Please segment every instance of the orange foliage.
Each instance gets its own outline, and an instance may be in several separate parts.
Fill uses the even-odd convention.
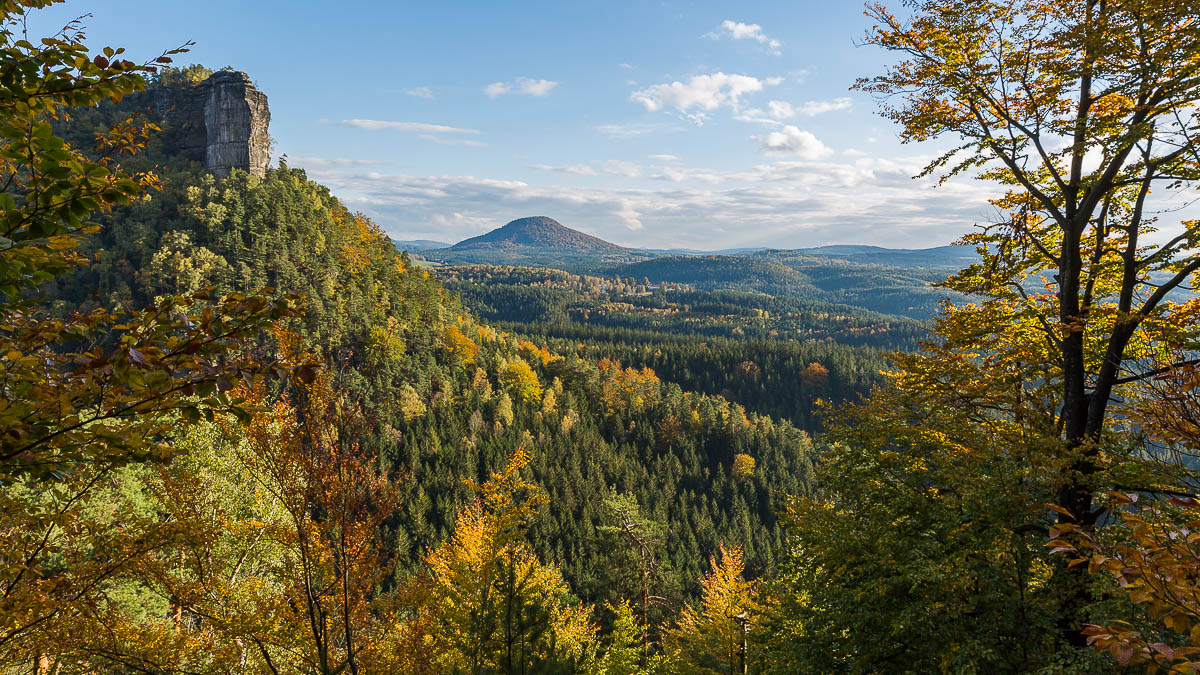
[[[631,368],[622,368],[620,362],[602,358],[597,364],[600,372],[600,380],[598,397],[607,415],[611,415],[620,410],[639,411],[657,401],[661,382],[652,369],[648,368],[637,369]]]

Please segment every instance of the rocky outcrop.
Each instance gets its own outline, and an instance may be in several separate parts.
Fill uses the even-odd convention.
[[[269,127],[270,114],[266,95],[257,90],[247,74],[236,71],[219,71],[193,87],[160,87],[151,92],[153,108],[163,114],[167,125],[167,142],[172,151],[188,159],[200,162],[217,177],[224,177],[234,168],[264,177],[269,161]]]

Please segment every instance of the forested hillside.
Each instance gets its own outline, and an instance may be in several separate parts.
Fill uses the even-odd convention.
[[[166,190],[106,218],[101,234],[87,249],[100,262],[58,280],[58,292],[46,294],[68,305],[90,300],[104,306],[142,306],[165,294],[188,294],[210,286],[218,293],[271,286],[305,298],[292,330],[334,370],[334,386],[378,424],[368,441],[394,476],[405,475],[403,530],[399,533],[401,561],[410,566],[427,547],[448,536],[455,512],[472,496],[462,479],[481,481],[520,446],[531,452],[532,477],[547,490],[555,507],[533,531],[535,549],[562,564],[573,587],[591,601],[605,586],[595,578],[605,566],[595,527],[600,524],[602,500],[613,490],[635,494],[647,514],[692,536],[672,541],[669,555],[675,586],[692,591],[705,555],[722,541],[744,545],[751,568],[764,569],[779,538],[772,494],[806,490],[811,459],[808,439],[787,425],[750,417],[722,400],[691,395],[664,383],[650,370],[626,370],[616,363],[564,358],[477,323],[427,272],[409,264],[375,225],[344,208],[326,189],[307,180],[302,171],[279,167],[260,180],[243,172],[220,182],[205,174],[172,174]],[[736,481],[730,473],[736,454],[747,454],[774,470]]]
[[[268,170],[264,179],[239,171],[220,180],[151,146],[129,165],[178,167],[163,173],[159,189],[102,217],[98,231],[77,249],[93,262],[40,288],[38,297],[63,312],[90,307],[132,309],[155,305],[170,296],[212,297],[261,289],[296,297],[296,315],[255,340],[261,353],[309,354],[328,375],[319,376],[345,412],[328,423],[354,434],[354,452],[379,467],[395,510],[380,515],[381,583],[393,587],[425,569],[427,552],[463,533],[455,518],[473,503],[475,488],[518,456],[527,476],[546,496],[528,516],[528,550],[559,570],[572,593],[590,605],[617,607],[649,582],[656,600],[645,608],[657,624],[698,596],[708,557],[722,546],[739,548],[748,575],[760,575],[771,567],[783,537],[777,518],[781,494],[808,493],[814,456],[808,437],[788,423],[754,414],[719,397],[689,393],[645,368],[628,368],[610,359],[559,353],[480,323],[424,270],[410,264],[376,225],[343,207],[327,190],[286,165]],[[185,470],[209,475],[234,459],[223,444],[228,422],[211,423],[170,432],[168,444],[194,449]],[[140,513],[178,508],[168,495],[158,504],[112,496],[155,491],[158,480],[143,472],[118,471],[107,478],[104,498]],[[631,515],[675,534],[637,554],[654,556],[654,579],[641,578],[620,520]],[[137,634],[142,601],[163,591],[133,575],[98,595],[131,614],[118,618]],[[122,111],[103,106],[76,117],[65,129],[69,137],[86,138],[99,120],[117,119]],[[271,400],[287,401],[289,388],[275,386],[257,394]],[[108,650],[135,649],[132,643],[87,647]],[[320,410],[297,409],[301,419],[320,418]]]
[[[703,291],[668,282],[649,284],[645,279],[581,276],[554,269],[469,266],[436,268],[435,274],[474,311],[517,333],[528,335],[564,354],[572,352],[591,359],[612,359],[641,368],[649,367],[662,378],[689,390],[721,395],[757,412],[788,420],[812,434],[821,430],[816,401],[836,403],[856,399],[882,380],[886,352],[914,349],[929,329],[913,320],[820,301],[742,291]]]
[[[740,290],[851,305],[870,311],[926,320],[934,316],[943,300],[959,298],[959,294],[933,286],[955,270],[949,267],[895,266],[849,262],[836,258],[786,251],[763,251],[739,256],[672,256],[618,266],[591,267],[587,273],[646,279],[653,283],[667,282],[685,284],[702,290]]]

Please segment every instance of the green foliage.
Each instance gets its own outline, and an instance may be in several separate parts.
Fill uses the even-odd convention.
[[[857,308],[803,299],[734,291],[698,291],[666,283],[651,292],[646,285],[629,278],[580,276],[552,269],[473,266],[437,269],[437,273],[468,307],[506,328],[530,336],[561,354],[574,353],[584,358],[618,360],[638,368],[651,368],[663,379],[691,391],[720,395],[759,413],[787,419],[812,434],[822,429],[815,411],[817,400],[844,401],[866,393],[886,364],[878,349],[910,349],[926,329],[913,321],[866,312]]]
[[[74,21],[36,46],[26,39],[22,28],[29,11],[54,3],[35,0],[8,2],[0,10],[0,63],[6,64],[6,75],[0,82],[0,174],[7,176],[0,198],[0,293],[12,301],[28,288],[51,279],[81,262],[71,253],[83,234],[96,231],[88,219],[140,196],[144,187],[156,184],[152,175],[130,175],[115,169],[114,157],[139,151],[153,126],[137,124],[133,117],[96,132],[97,158],[88,158],[83,151],[92,148],[76,148],[54,133],[52,122],[69,114],[70,108],[84,108],[108,100],[116,101],[147,86],[144,75],[155,70],[152,64],[139,65],[121,57],[123,50],[108,48],[92,57],[83,43],[83,25]],[[165,53],[155,63],[170,63]]]

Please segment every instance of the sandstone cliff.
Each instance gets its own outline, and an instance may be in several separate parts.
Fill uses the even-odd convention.
[[[152,107],[162,115],[166,123],[167,143],[171,150],[189,159],[200,162],[216,176],[223,177],[236,168],[264,177],[269,160],[269,127],[270,114],[266,95],[257,90],[247,74],[235,71],[219,71],[193,87],[160,87],[150,91]]]

